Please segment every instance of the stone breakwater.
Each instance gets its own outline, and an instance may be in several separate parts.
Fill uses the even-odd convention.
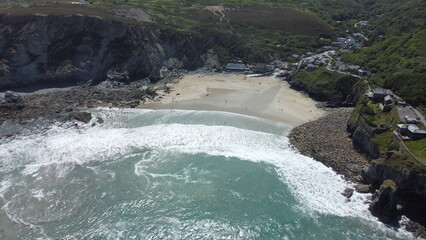
[[[352,108],[337,108],[333,109],[328,109],[325,116],[315,121],[304,124],[293,129],[289,136],[291,144],[299,150],[302,154],[313,158],[331,168],[338,173],[343,175],[345,178],[354,182],[360,182],[361,178],[360,177],[362,170],[369,165],[367,159],[353,148],[349,134],[346,130],[346,124],[350,116]]]

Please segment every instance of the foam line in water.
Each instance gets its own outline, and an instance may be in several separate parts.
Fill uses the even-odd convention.
[[[108,161],[120,158],[141,150],[157,150],[191,154],[203,153],[214,156],[231,157],[253,162],[262,162],[275,166],[277,172],[281,179],[290,189],[300,203],[296,208],[313,216],[317,214],[331,214],[343,217],[357,217],[370,220],[374,224],[379,225],[371,215],[364,203],[367,195],[355,192],[349,203],[341,193],[348,187],[353,187],[351,183],[345,181],[329,168],[311,158],[301,155],[291,148],[287,137],[283,135],[245,129],[229,126],[193,124],[194,125],[171,123],[132,127],[114,127],[108,125],[90,128],[75,129],[56,126],[45,132],[20,137],[0,144],[0,162],[4,163],[3,169],[10,171],[23,168],[20,173],[27,175],[37,176],[41,169],[50,165],[67,166],[56,168],[59,177],[69,171],[74,164],[84,164],[95,161]],[[144,169],[140,167],[135,169],[135,174],[141,174]],[[2,188],[7,188],[6,183],[2,182]],[[154,154],[148,161],[156,159]]]
[[[361,209],[348,208],[348,205],[358,206],[357,201],[346,203],[345,198],[340,194],[349,185],[330,169],[312,159],[296,153],[290,148],[286,137],[277,135],[225,126],[214,126],[169,124],[165,125],[156,125],[134,128],[105,129],[101,128],[90,128],[81,130],[67,129],[61,131],[55,130],[42,136],[31,136],[5,143],[0,151],[0,160],[10,166],[18,162],[18,166],[24,165],[23,175],[35,175],[41,167],[51,164],[62,164],[71,163],[82,164],[92,161],[102,161],[127,154],[137,149],[159,149],[193,154],[198,153],[204,153],[217,156],[234,157],[244,160],[256,162],[264,162],[275,165],[283,181],[287,183],[301,202],[318,212],[327,213],[343,216],[358,214]],[[28,161],[23,164],[22,159],[26,159]],[[355,193],[355,199],[359,198]]]

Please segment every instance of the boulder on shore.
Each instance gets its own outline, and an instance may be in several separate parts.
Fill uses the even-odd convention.
[[[376,191],[373,196],[373,200],[369,208],[374,216],[378,217],[383,223],[389,224],[393,222],[399,214],[398,215],[397,202],[397,187],[394,181],[387,179],[382,184],[379,190]]]
[[[66,119],[67,120],[75,120],[86,123],[89,123],[92,118],[92,114],[87,112],[72,112],[74,113],[70,113]]]
[[[12,91],[7,91],[5,92],[5,96],[4,98],[6,103],[21,103],[22,101],[22,97],[16,93]]]
[[[356,185],[355,186],[355,190],[360,193],[369,193],[371,190],[371,186],[369,185],[362,184],[358,184]]]

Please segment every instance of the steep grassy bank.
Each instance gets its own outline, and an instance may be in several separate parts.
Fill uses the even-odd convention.
[[[291,79],[290,83],[294,88],[301,89],[305,90],[309,95],[319,100],[326,101],[343,102],[345,101],[352,102],[352,99],[348,99],[357,80],[357,79],[351,76],[329,71],[325,68],[321,68],[317,70],[312,72],[301,70]]]

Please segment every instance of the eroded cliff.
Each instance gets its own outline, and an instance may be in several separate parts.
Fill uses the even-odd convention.
[[[75,83],[91,80],[96,82],[111,78],[116,78],[122,81],[131,81],[149,77],[152,82],[159,79],[170,69],[195,69],[203,66],[208,59],[208,50],[214,46],[214,37],[195,33],[187,33],[161,29],[151,24],[132,24],[93,17],[73,15],[67,16],[52,15],[44,16],[26,16],[0,15],[0,88],[28,86],[43,82],[71,82]]]

